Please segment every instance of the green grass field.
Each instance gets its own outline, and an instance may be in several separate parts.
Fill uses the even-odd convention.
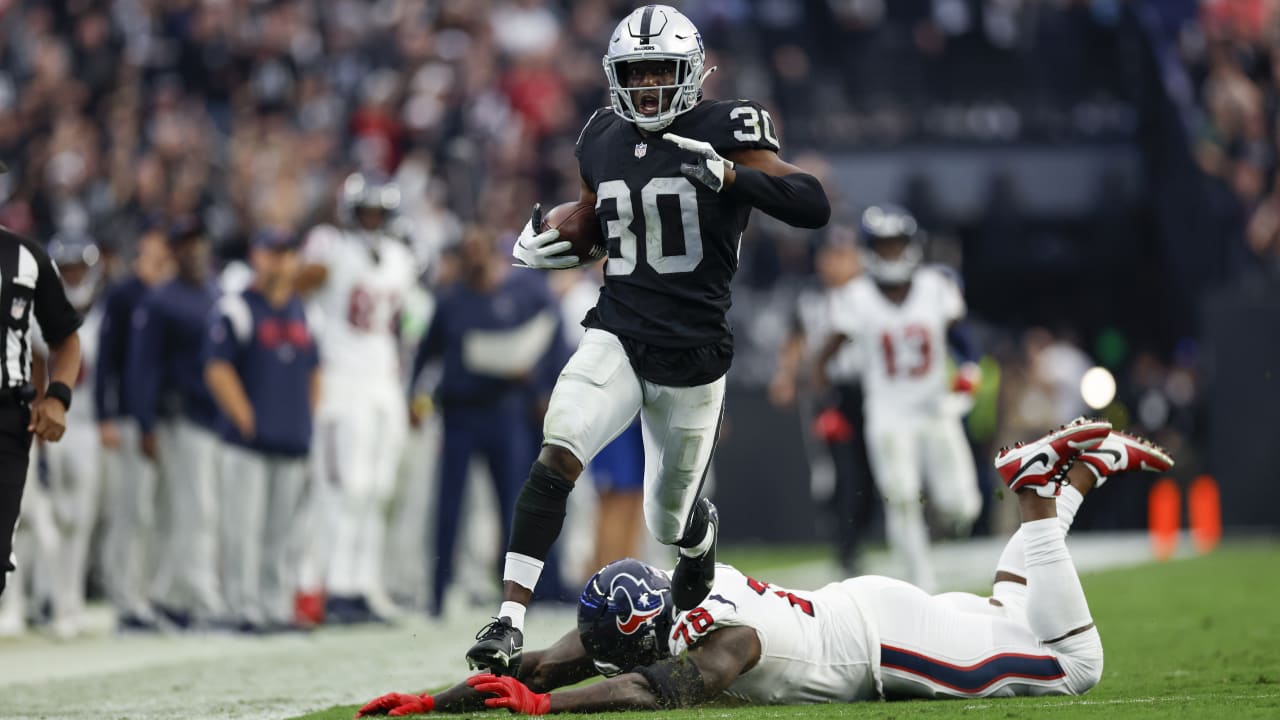
[[[615,720],[662,717],[674,720],[724,718],[954,718],[1133,718],[1186,719],[1219,718],[1280,718],[1280,616],[1275,605],[1280,596],[1280,546],[1273,543],[1236,543],[1204,557],[1084,576],[1083,582],[1105,646],[1106,662],[1102,683],[1085,697],[1031,698],[784,707],[713,707],[662,713],[615,713],[599,716]],[[308,715],[301,720],[345,720],[353,716],[358,703]],[[777,563],[778,556],[759,559],[755,569]]]

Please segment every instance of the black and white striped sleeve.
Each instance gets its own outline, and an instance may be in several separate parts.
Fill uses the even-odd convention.
[[[37,267],[37,274],[34,292],[34,304],[33,311],[43,336],[50,347],[56,347],[79,328],[82,322],[82,318],[67,298],[60,276],[50,258],[43,248],[34,243],[24,243],[22,248],[32,253]]]

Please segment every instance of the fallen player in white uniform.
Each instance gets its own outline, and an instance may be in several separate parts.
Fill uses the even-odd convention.
[[[630,558],[609,564],[590,580],[579,602],[579,626],[548,649],[526,653],[519,678],[479,674],[435,696],[392,693],[367,703],[356,717],[500,708],[527,714],[683,707],[710,701],[723,694],[757,704],[798,704],[886,699],[1064,695],[1083,695],[1102,678],[1103,647],[1064,539],[1084,496],[1115,472],[1134,469],[1165,471],[1173,460],[1150,443],[1112,430],[1107,422],[1081,419],[1026,445],[1002,450],[994,464],[1018,498],[1023,521],[999,559],[992,597],[953,592],[933,596],[906,582],[881,576],[863,576],[828,585],[816,591],[792,591],[755,580],[724,564],[717,569],[714,586],[700,607],[676,615],[667,573]],[[609,679],[579,688],[550,692],[599,674]]]

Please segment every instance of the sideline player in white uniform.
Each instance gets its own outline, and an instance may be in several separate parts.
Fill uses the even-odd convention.
[[[92,238],[82,234],[60,233],[52,238],[47,251],[60,273],[69,302],[85,318],[81,327],[81,369],[74,390],[83,399],[68,410],[68,426],[62,442],[42,445],[48,469],[48,485],[58,539],[57,560],[49,569],[52,574],[52,632],[65,639],[79,634],[82,628],[91,535],[99,514],[102,479],[102,456],[98,430],[93,415],[93,387],[102,310],[96,300],[102,287],[102,269],[98,247]]]
[[[527,653],[519,678],[480,674],[436,696],[391,693],[364,705],[358,716],[501,708],[524,714],[670,708],[703,703],[723,694],[755,704],[803,704],[887,699],[958,698],[1085,694],[1101,679],[1103,648],[1064,538],[1085,495],[1112,473],[1128,469],[1168,470],[1173,460],[1147,442],[1111,430],[1108,422],[1079,420],[1028,444],[1001,451],[995,466],[1017,495],[1024,522],[1001,553],[991,598],[965,593],[932,594],[901,580],[878,576],[854,577],[813,591],[792,591],[750,578],[728,565],[719,565],[711,594],[695,609],[675,615],[667,573],[630,558],[604,567],[588,584],[579,603],[578,626],[548,650]],[[611,678],[575,689],[548,693],[598,674]]]
[[[891,547],[905,565],[908,580],[930,591],[936,586],[928,549],[928,530],[921,501],[922,478],[928,482],[929,499],[951,531],[966,535],[982,507],[974,463],[953,392],[973,393],[978,377],[977,354],[962,323],[967,309],[957,283],[939,269],[922,265],[922,244],[915,219],[902,208],[883,204],[864,211],[860,230],[866,273],[833,293],[831,313],[833,336],[820,355],[817,372],[823,374],[828,360],[848,342],[860,353],[863,372],[865,435],[869,463],[885,506],[886,533]],[[954,383],[948,387],[946,350],[950,345],[961,361]]]
[[[319,316],[318,333],[322,378],[313,449],[316,508],[315,553],[304,565],[303,590],[311,590],[322,581],[326,594],[326,617],[339,623],[377,619],[369,604],[382,614],[394,610],[383,590],[381,574],[385,525],[383,510],[395,487],[396,474],[407,433],[408,412],[401,381],[400,352],[396,333],[400,306],[419,276],[415,258],[403,241],[386,230],[401,200],[397,187],[380,177],[357,173],[345,179],[339,209],[345,226],[319,225],[307,236],[299,285],[304,293],[313,289],[312,303]]]

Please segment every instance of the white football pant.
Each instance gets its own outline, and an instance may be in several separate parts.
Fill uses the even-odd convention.
[[[383,549],[386,530],[385,508],[393,492],[407,434],[408,409],[397,378],[373,380],[327,373],[323,378],[321,402],[317,414],[317,430],[313,451],[318,524],[313,551],[323,572],[326,592],[334,596],[385,596],[382,580]]]
[[[637,377],[617,336],[601,330],[589,328],[556,382],[544,423],[544,443],[566,448],[586,467],[595,455],[629,426],[638,412],[641,416],[645,450],[644,505],[646,524],[655,538],[669,546],[680,540],[702,486],[715,444],[724,404],[725,377],[705,385],[690,387],[667,387]]]
[[[949,593],[933,596],[901,580],[875,576],[856,577],[843,583],[874,619],[881,649],[880,677],[886,699],[1084,694],[1099,682],[1103,668],[1103,649],[1097,628],[1069,634],[1092,624],[1087,602],[1064,540],[1076,509],[1059,502],[1059,518],[1023,524],[1008,543],[997,568],[1026,579],[1026,583],[997,582],[991,599],[965,593]]]
[[[928,532],[921,497],[926,481],[930,502],[950,528],[961,534],[966,533],[980,512],[982,503],[973,459],[960,418],[940,412],[935,415],[868,417],[865,437],[869,463],[878,489],[884,502],[887,541],[906,571],[908,581],[931,592],[936,584],[929,556]]]

